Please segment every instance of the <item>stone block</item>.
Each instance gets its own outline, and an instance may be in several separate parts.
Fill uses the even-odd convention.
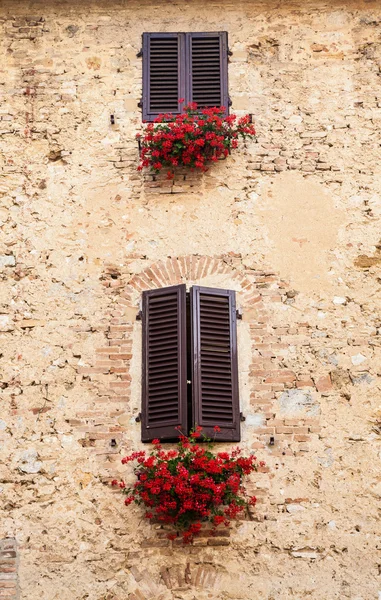
[[[15,256],[13,255],[0,255],[0,268],[9,267],[14,267],[16,264]]]
[[[282,417],[293,418],[314,417],[320,415],[320,407],[319,405],[310,392],[299,389],[291,389],[282,393],[278,399],[277,404],[277,414]]]

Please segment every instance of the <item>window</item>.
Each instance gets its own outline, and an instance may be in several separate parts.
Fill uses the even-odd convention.
[[[143,292],[142,327],[143,332],[142,441],[146,442],[156,438],[163,440],[173,440],[179,435],[175,428],[180,426],[184,434],[196,425],[201,425],[207,437],[214,437],[213,426],[218,425],[222,430],[215,436],[218,441],[240,441],[240,418],[239,407],[235,291],[194,286],[187,295],[185,284]]]
[[[184,105],[190,102],[197,102],[200,108],[219,106],[225,106],[227,112],[229,107],[228,86],[228,41],[226,32],[217,32],[213,33],[143,33],[143,120],[152,121],[161,113],[170,112],[174,114],[181,113]]]

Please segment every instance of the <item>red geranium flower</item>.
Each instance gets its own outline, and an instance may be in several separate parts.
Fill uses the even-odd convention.
[[[237,447],[231,452],[221,452],[216,455],[212,452],[210,441],[201,434],[202,428],[198,425],[189,437],[180,433],[177,449],[163,450],[158,439],[153,440],[154,450],[147,456],[145,451],[134,452],[121,460],[124,465],[136,459],[138,465],[135,469],[137,480],[130,488],[122,481],[113,480],[112,485],[118,485],[126,495],[125,504],[142,504],[148,509],[145,516],[150,520],[154,518],[161,523],[172,525],[177,531],[182,533],[183,543],[189,543],[200,533],[202,521],[209,521],[214,529],[222,524],[226,525],[244,511],[247,505],[254,505],[257,499],[253,496],[248,498],[243,486],[243,477],[257,470],[256,456],[243,457]],[[210,444],[204,445],[196,441],[202,437]],[[167,538],[175,539],[178,535],[170,533]],[[215,426],[214,430],[217,434],[220,426]]]
[[[137,134],[140,144],[140,154],[141,162],[138,169],[149,168],[156,173],[160,172],[163,168],[171,168],[175,166],[188,166],[192,169],[197,169],[203,172],[207,171],[207,164],[229,154],[230,150],[238,147],[238,139],[254,138],[255,134],[254,126],[248,114],[237,120],[236,115],[225,116],[225,107],[217,107],[198,109],[197,103],[190,103],[184,107],[182,113],[174,116],[170,113],[159,115],[154,122],[146,125],[142,134]],[[167,177],[172,179],[172,171],[167,171]],[[179,98],[179,104],[183,103],[185,98]]]

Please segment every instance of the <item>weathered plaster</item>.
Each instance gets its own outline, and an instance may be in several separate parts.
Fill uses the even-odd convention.
[[[0,10],[0,278],[1,393],[0,456],[0,550],[17,554],[0,558],[0,596],[25,600],[210,600],[335,600],[371,600],[379,596],[380,406],[380,218],[381,214],[380,127],[381,14],[379,0],[246,0],[171,1],[3,0]],[[190,549],[171,544],[163,531],[145,523],[138,508],[127,513],[119,493],[111,490],[106,483],[124,470],[119,458],[139,445],[140,331],[136,317],[142,290],[181,282],[217,285],[235,289],[244,316],[238,327],[242,407],[247,417],[242,426],[242,447],[269,463],[249,484],[258,497],[258,507],[249,519],[238,522],[227,536],[203,537]],[[138,56],[142,31],[228,30],[230,47],[229,84],[233,112],[254,114],[258,136],[202,176],[178,172],[173,183],[137,173],[136,132],[140,130],[141,60]]]
[[[340,289],[337,270],[337,261],[333,251],[339,246],[338,234],[340,226],[344,227],[347,216],[344,211],[336,208],[333,199],[319,182],[304,179],[301,174],[284,172],[275,181],[270,183],[262,195],[261,206],[261,219],[270,239],[269,261],[278,272],[294,286],[296,290],[308,293],[318,292],[319,293],[330,292],[335,289]]]

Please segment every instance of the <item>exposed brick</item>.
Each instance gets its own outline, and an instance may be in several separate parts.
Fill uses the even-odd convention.
[[[314,384],[312,379],[305,379],[303,380],[298,380],[296,383],[296,387],[299,388],[310,387],[314,387]]]
[[[196,274],[196,280],[202,279],[201,278],[201,277],[205,263],[206,263],[206,257],[204,256],[199,259],[198,266]]]
[[[228,541],[230,540],[219,538],[212,538],[208,539],[208,546],[228,546],[230,542]]]
[[[332,389],[332,384],[331,379],[329,375],[326,376],[321,378],[319,378],[316,382],[316,387],[318,391],[322,393],[331,391]]]
[[[17,564],[17,554],[16,541],[12,538],[6,538],[1,540],[0,541],[0,598],[3,598],[7,600],[16,600],[18,597]]]
[[[96,374],[107,373],[108,369],[108,367],[81,367],[79,368],[78,369],[78,373],[82,375],[91,375]]]
[[[276,433],[285,434],[289,434],[294,433],[294,428],[290,427],[276,427]]]

